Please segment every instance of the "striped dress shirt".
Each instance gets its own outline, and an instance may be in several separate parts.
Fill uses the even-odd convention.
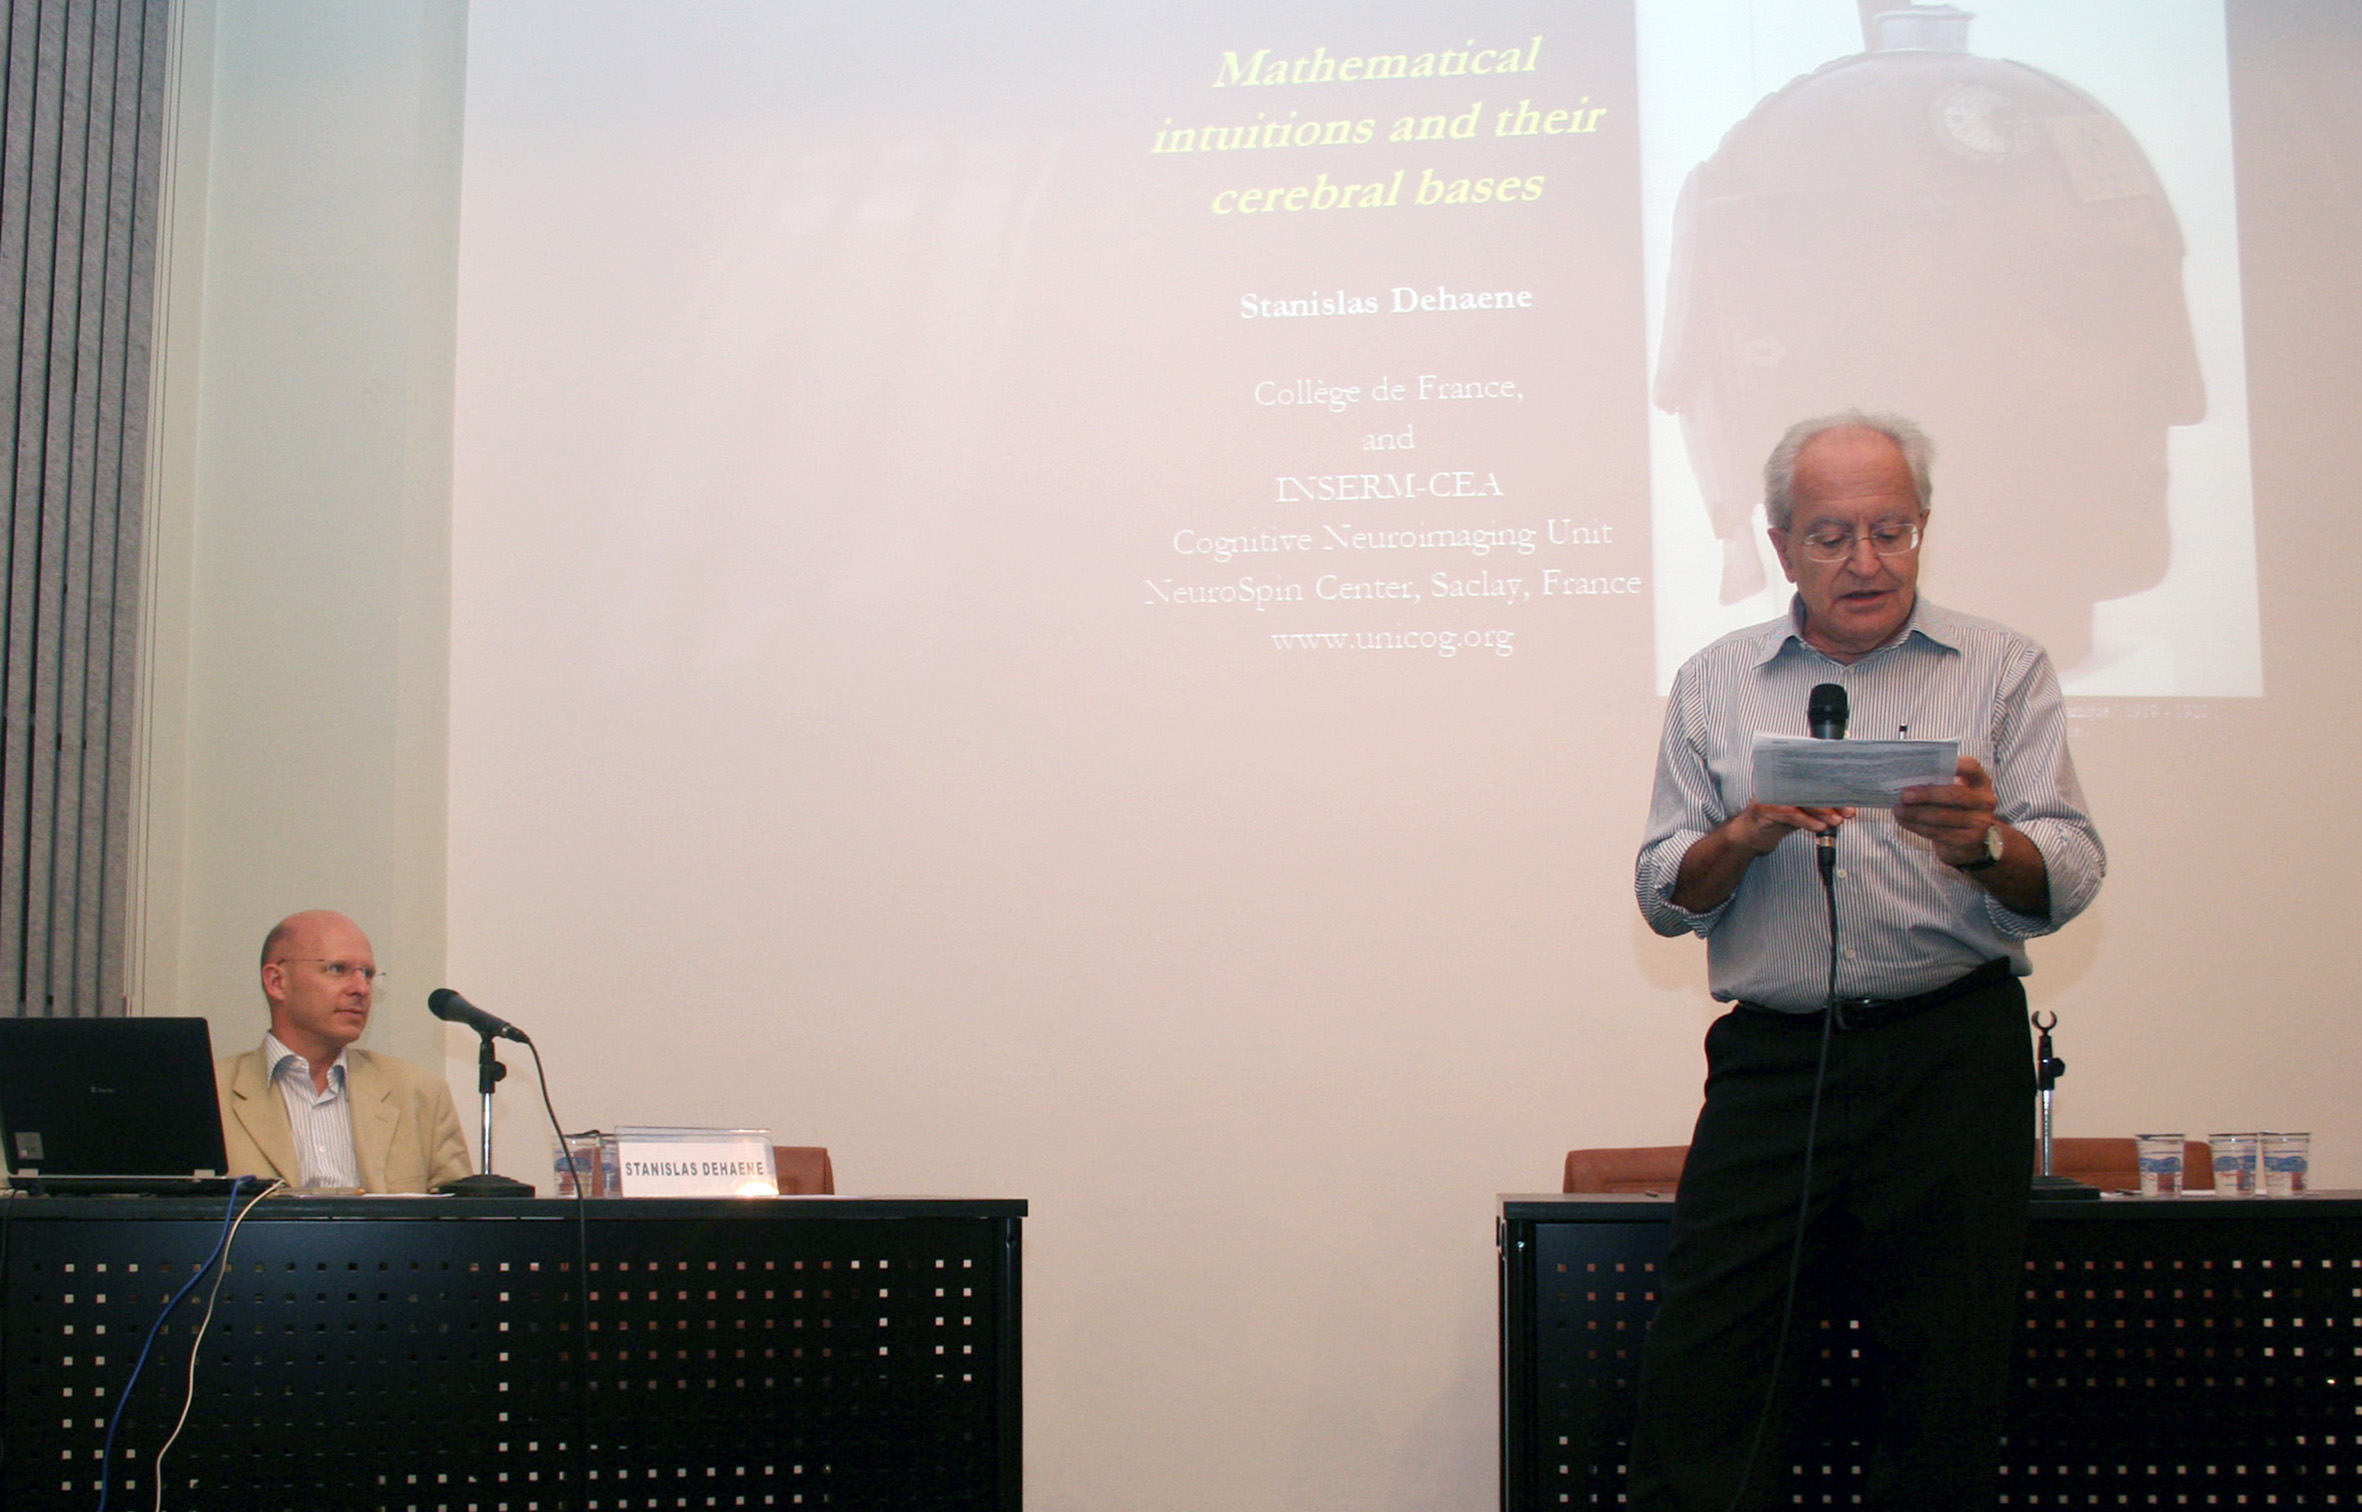
[[[2050,910],[2043,918],[2009,910],[1881,810],[1864,809],[1837,834],[1838,995],[1893,999],[1933,989],[1996,957],[2007,957],[2018,975],[2030,972],[2023,941],[2059,928],[2089,905],[2105,874],[2105,855],[2071,762],[2063,697],[2047,655],[2037,643],[1999,624],[1945,611],[1920,597],[1900,635],[1850,665],[1833,661],[1800,639],[1800,604],[1784,618],[1730,634],[1696,654],[1677,674],[1669,699],[1650,814],[1635,873],[1639,904],[1651,927],[1664,936],[1692,932],[1707,938],[1712,995],[1795,1011],[1815,1011],[1828,996],[1829,928],[1810,835],[1795,832],[1750,866],[1733,894],[1715,909],[1693,914],[1670,900],[1687,849],[1750,802],[1754,733],[1809,734],[1806,709],[1812,686],[1831,681],[1846,688],[1853,737],[1954,740],[1994,778],[1998,817],[2030,838],[2047,864]]]
[[[354,1141],[345,1057],[341,1050],[330,1068],[326,1092],[315,1092],[310,1063],[266,1032],[262,1054],[287,1111],[303,1187],[362,1187]]]

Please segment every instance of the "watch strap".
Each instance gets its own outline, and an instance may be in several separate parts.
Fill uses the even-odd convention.
[[[1969,862],[1958,864],[1957,869],[1967,873],[1981,871],[1996,865],[2002,858],[2003,832],[1999,824],[1989,826],[1983,839],[1983,851],[1979,856]]]

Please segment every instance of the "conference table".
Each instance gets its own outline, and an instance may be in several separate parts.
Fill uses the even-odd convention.
[[[1021,1505],[1020,1234],[1024,1201],[910,1198],[638,1199],[268,1198],[239,1225],[201,1341],[196,1331],[215,1277],[206,1277],[163,1321],[107,1453],[109,1426],[150,1330],[226,1230],[225,1199],[0,1196],[1,1507],[98,1506],[103,1476],[112,1507],[152,1506],[156,1457],[187,1400],[188,1416],[160,1472],[171,1508],[388,1508],[423,1512],[770,1507],[1016,1509]]]
[[[2362,1504],[2362,1193],[2317,1193],[2294,1198],[2129,1198],[2033,1204],[1997,1505],[2005,1507],[2355,1507]],[[1641,1342],[1652,1315],[1673,1205],[1666,1197],[1544,1195],[1499,1198],[1502,1506],[1510,1510],[1620,1505]],[[1849,1318],[1802,1306],[1804,1452],[1790,1463],[1791,1506],[1846,1507],[1861,1493],[1860,1431],[1869,1401]]]

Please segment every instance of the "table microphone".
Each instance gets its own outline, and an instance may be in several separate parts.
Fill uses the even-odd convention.
[[[437,989],[428,996],[428,1006],[431,1013],[438,1018],[470,1028],[487,1037],[505,1038],[519,1043],[530,1044],[530,1039],[524,1032],[508,1022],[473,1005],[454,990],[446,987]]]
[[[479,1032],[478,1087],[481,1103],[481,1156],[484,1172],[447,1181],[434,1188],[436,1193],[464,1197],[531,1197],[535,1193],[531,1185],[492,1173],[494,1124],[493,1103],[496,1085],[508,1072],[498,1059],[494,1039],[504,1038],[531,1046],[529,1037],[510,1023],[473,1005],[451,988],[436,989],[428,995],[428,1010],[438,1018]],[[534,1055],[538,1072],[540,1059],[536,1048]]]

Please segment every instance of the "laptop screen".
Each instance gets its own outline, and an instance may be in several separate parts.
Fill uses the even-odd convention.
[[[0,1147],[12,1176],[71,1177],[187,1177],[220,1174],[226,1166],[208,1025],[204,1018],[121,1017],[88,1019],[0,1018]]]

